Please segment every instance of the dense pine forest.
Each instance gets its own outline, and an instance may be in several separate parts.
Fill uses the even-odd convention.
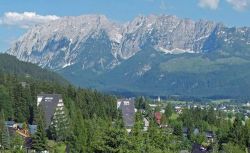
[[[70,126],[66,132],[65,130],[63,141],[67,144],[71,146],[72,152],[93,152],[88,150],[93,150],[95,144],[97,147],[98,145],[92,142],[98,142],[100,136],[98,132],[102,132],[103,131],[112,125],[112,121],[116,121],[118,115],[116,108],[116,101],[114,97],[109,96],[93,91],[82,89],[77,89],[71,86],[62,86],[58,84],[50,82],[42,81],[37,81],[30,78],[25,80],[26,85],[22,86],[23,81],[19,80],[16,76],[8,75],[4,75],[0,74],[0,107],[4,114],[5,120],[13,120],[19,123],[38,124],[38,133],[39,131],[39,125],[44,121],[40,121],[39,113],[41,113],[37,107],[36,98],[37,94],[44,92],[45,93],[59,93],[63,95],[64,102],[67,109],[68,115],[70,119]],[[47,147],[46,144],[40,149],[44,149]]]
[[[61,84],[67,84],[68,82],[58,74],[46,69],[43,69],[38,66],[34,64],[20,61],[15,57],[7,54],[0,54],[0,74],[9,74],[16,75],[16,76],[24,78],[31,77],[36,80],[49,81],[57,82]]]
[[[176,117],[172,117],[176,114],[172,105],[168,104],[161,118],[161,126],[155,120],[155,113],[160,111],[160,108],[152,109],[149,105],[150,101],[143,98],[137,98],[135,104],[137,111],[135,115],[135,122],[130,133],[126,131],[122,118],[122,113],[117,108],[116,97],[103,94],[93,90],[77,88],[66,83],[56,81],[50,77],[43,79],[36,78],[37,72],[21,68],[14,62],[11,66],[17,67],[7,71],[8,68],[2,68],[5,63],[0,63],[0,107],[1,111],[0,118],[1,149],[6,152],[25,152],[19,147],[23,143],[20,137],[16,136],[10,136],[8,129],[5,128],[4,121],[14,121],[18,123],[24,123],[24,128],[29,124],[34,124],[38,125],[36,133],[32,136],[32,144],[31,148],[39,152],[45,150],[52,152],[65,152],[65,150],[74,153],[177,153],[181,151],[191,151],[194,144],[202,144],[208,148],[210,152],[244,153],[246,148],[250,146],[250,121],[244,119],[242,115],[236,114],[229,116],[226,112],[216,111],[211,107],[204,109],[196,108],[184,109],[182,113]],[[65,106],[68,124],[66,129],[57,133],[45,132],[44,121],[41,109],[37,105],[37,95],[41,93],[61,94]],[[206,136],[206,131],[212,131],[216,136],[213,141],[209,141]],[[143,130],[144,124],[143,117],[149,121],[149,126],[147,131]],[[185,136],[183,133],[184,129],[187,129]],[[199,130],[199,133],[192,131]],[[52,72],[51,76],[56,76]],[[59,125],[63,127],[67,125]],[[43,71],[38,72],[45,73]]]
[[[10,75],[0,75],[0,105],[6,120],[14,120],[21,123],[34,124],[38,124],[38,128],[37,132],[33,137],[34,143],[33,148],[39,151],[46,149],[52,152],[58,152],[56,149],[50,146],[51,139],[58,145],[67,145],[71,152],[106,153],[130,152],[139,153],[164,153],[179,152],[182,150],[191,150],[193,143],[202,143],[206,142],[205,132],[208,130],[215,131],[217,136],[216,140],[208,145],[213,152],[218,152],[221,150],[228,152],[243,153],[245,148],[250,144],[250,121],[246,122],[244,125],[240,122],[244,121],[241,116],[237,116],[232,123],[230,120],[225,120],[226,116],[223,112],[218,112],[211,109],[204,110],[198,109],[194,109],[184,110],[182,114],[176,119],[170,118],[174,112],[171,104],[166,107],[166,112],[162,118],[162,123],[167,124],[169,128],[162,128],[155,122],[153,113],[160,110],[152,110],[149,106],[147,101],[139,97],[136,101],[136,107],[139,111],[135,114],[135,124],[130,134],[128,134],[123,125],[121,114],[116,108],[116,101],[115,97],[102,94],[95,91],[83,89],[78,89],[71,86],[62,86],[55,83],[43,81],[37,81],[30,78],[26,79],[26,87],[21,84],[24,80],[20,80],[14,76]],[[67,131],[63,131],[60,136],[61,139],[57,139],[57,137],[51,138],[48,133],[44,133],[43,121],[39,116],[40,112],[36,104],[36,95],[42,92],[51,93],[61,93],[68,113],[70,125]],[[147,132],[143,131],[143,116],[148,118],[151,123]],[[183,135],[183,127],[189,128],[186,138]],[[195,135],[192,130],[197,127],[201,134]],[[3,145],[6,140],[2,137],[1,141]],[[11,141],[10,145],[15,143],[16,139]],[[1,132],[4,137],[4,130],[3,129]]]

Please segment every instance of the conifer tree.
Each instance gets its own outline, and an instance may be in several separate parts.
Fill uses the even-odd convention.
[[[6,117],[8,118],[12,116],[13,111],[12,106],[12,102],[10,97],[7,91],[7,88],[2,85],[0,85],[0,109],[2,109],[3,110]]]
[[[2,130],[1,128],[1,142],[3,149],[10,149],[10,138],[9,131],[7,126],[5,126],[5,118],[4,113],[5,112],[1,111],[1,115],[0,119],[1,118],[0,120],[2,125],[1,126]]]
[[[53,117],[52,121],[52,125],[49,128],[49,130],[53,139],[55,139],[57,141],[66,141],[69,136],[70,129],[69,124],[69,120],[68,113],[65,107],[61,107],[61,109],[56,109],[55,114]]]
[[[36,150],[37,151],[42,151],[46,150],[46,135],[44,125],[44,123],[41,111],[39,111],[39,114],[37,120],[38,128],[37,126],[37,131],[33,137],[32,140],[32,148]]]
[[[134,127],[133,127],[130,135],[131,137],[131,142],[134,148],[134,150],[140,151],[144,144],[143,129],[143,122],[142,117],[143,119],[141,112],[137,112],[135,115],[135,122]]]
[[[69,111],[70,123],[69,130],[71,131],[69,135],[69,137],[67,141],[70,152],[76,153],[81,152],[87,152],[87,149],[91,147],[89,146],[87,146],[86,143],[87,139],[86,137],[87,133],[86,130],[86,125],[82,116],[81,111],[77,108],[75,106],[73,101],[71,99],[69,102]]]
[[[233,126],[231,128],[229,133],[229,137],[230,141],[235,143],[236,144],[241,145],[239,146],[244,146],[246,142],[245,143],[244,136],[245,138],[242,124],[242,120],[237,116],[234,121]]]
[[[173,133],[178,136],[182,137],[182,124],[178,122],[177,122],[175,126],[174,125],[174,129]]]
[[[165,114],[167,118],[170,118],[173,112],[173,107],[171,103],[167,104],[167,105],[165,109]]]
[[[24,152],[22,148],[23,148],[23,143],[24,145],[23,140],[23,138],[19,135],[18,134],[14,134],[11,139],[11,145],[12,149],[11,147],[11,152],[16,153],[23,153]]]

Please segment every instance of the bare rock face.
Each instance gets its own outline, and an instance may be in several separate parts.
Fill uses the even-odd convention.
[[[14,55],[21,60],[39,64],[40,66],[54,69],[58,69],[63,68],[78,62],[77,60],[83,60],[89,56],[91,49],[95,48],[98,43],[101,45],[100,52],[102,52],[101,50],[108,50],[106,54],[110,54],[115,58],[111,60],[115,60],[116,54],[117,46],[120,42],[121,36],[121,26],[111,22],[104,16],[92,15],[85,15],[87,16],[71,17],[67,17],[45,24],[36,26],[31,29],[24,35],[14,44],[12,48],[7,51],[9,54]],[[79,55],[83,55],[83,58],[79,57]],[[99,42],[95,44],[95,40]],[[101,60],[101,58],[97,60]]]
[[[202,52],[202,48],[205,41],[210,35],[215,28],[217,24],[213,22],[206,21],[202,21],[195,22],[191,20],[187,19],[180,19],[175,16],[150,16],[146,17],[138,17],[128,25],[123,36],[123,45],[121,48],[121,53],[124,58],[128,58],[132,56],[144,46],[147,45],[153,46],[156,49],[164,52],[173,54],[178,53],[188,52],[193,53],[197,53]]]
[[[102,15],[86,15],[75,17],[64,17],[48,23],[36,26],[31,29],[18,40],[6,53],[16,56],[19,60],[35,63],[42,67],[46,67],[51,69],[58,70],[77,64],[84,70],[90,69],[97,72],[112,69],[123,62],[135,55],[144,48],[150,46],[156,50],[167,54],[198,53],[208,52],[214,50],[217,43],[217,39],[224,39],[225,43],[229,43],[233,38],[229,40],[233,32],[222,25],[212,22],[203,20],[195,21],[188,19],[181,19],[175,16],[157,16],[153,15],[147,16],[139,16],[129,23],[123,24],[118,24],[111,21]],[[250,30],[247,28],[240,28],[237,33],[243,33]],[[249,38],[245,38],[246,43],[250,43]]]

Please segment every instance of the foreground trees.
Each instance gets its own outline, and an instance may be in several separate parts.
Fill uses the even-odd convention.
[[[1,144],[1,148],[4,149],[10,149],[10,137],[8,127],[5,126],[5,117],[3,109],[0,113],[1,113],[0,116],[0,125],[1,123],[0,127],[1,141],[0,140]]]
[[[44,124],[42,113],[40,110],[39,113],[37,116],[37,125],[38,123],[37,131],[33,137],[32,138],[32,148],[35,149],[35,150],[41,152],[39,151],[43,151],[47,149],[47,145],[46,147],[47,143],[46,136]]]
[[[33,80],[29,78],[24,80],[11,76],[0,76],[0,109],[2,109],[0,125],[1,141],[5,149],[9,150],[15,144],[20,144],[18,140],[12,140],[8,134],[8,128],[5,128],[4,121],[8,119],[17,121],[22,123],[26,122],[30,124],[38,124],[37,132],[33,137],[33,148],[38,151],[49,149],[48,143],[47,139],[52,139],[55,144],[62,144],[63,148],[67,148],[73,153],[89,152],[98,153],[142,153],[155,152],[153,153],[178,152],[181,150],[190,150],[193,142],[197,142],[201,143],[205,141],[204,134],[207,130],[216,131],[217,139],[211,146],[214,150],[218,151],[224,150],[228,152],[241,151],[245,148],[250,145],[250,121],[246,121],[246,123],[242,125],[242,119],[237,117],[233,122],[226,120],[225,114],[215,111],[211,108],[203,110],[197,108],[187,109],[176,119],[171,118],[173,111],[173,106],[167,105],[164,116],[166,117],[164,124],[169,125],[165,128],[161,128],[155,123],[154,116],[154,111],[148,106],[147,101],[143,98],[136,99],[136,106],[139,110],[135,116],[135,123],[130,134],[127,133],[123,124],[121,113],[117,111],[115,98],[95,91],[77,88],[70,86],[64,86],[57,84]],[[62,93],[68,120],[57,122],[60,129],[68,125],[66,129],[60,130],[52,129],[51,133],[46,133],[44,127],[43,118],[36,104],[36,95],[42,92],[49,93]],[[143,118],[148,118],[150,125],[147,131],[143,131]],[[184,127],[189,129],[187,137],[183,137],[183,131]],[[193,130],[199,128],[199,135],[194,135]],[[21,81],[26,81],[26,87],[20,84]]]
[[[9,134],[8,129],[4,125],[4,120],[14,120],[20,123],[37,124],[38,126],[37,133],[31,137],[33,137],[33,148],[39,151],[47,149],[47,141],[48,137],[55,140],[59,143],[61,142],[67,144],[72,151],[73,152],[89,152],[89,149],[94,149],[89,145],[98,140],[97,138],[104,130],[109,128],[112,122],[117,116],[116,101],[114,97],[102,94],[96,91],[82,89],[78,89],[72,86],[60,85],[56,83],[39,81],[29,78],[20,78],[16,76],[6,75],[0,74],[0,108],[6,116],[1,118],[1,143],[3,139],[6,144],[5,150],[9,148],[9,142],[8,135],[3,134]],[[64,102],[68,120],[57,122],[59,127],[67,127],[67,130],[62,128],[59,131],[55,129],[50,133],[45,133],[43,121],[40,111],[37,107],[36,101],[37,95],[42,92],[47,93],[59,93],[63,95]]]

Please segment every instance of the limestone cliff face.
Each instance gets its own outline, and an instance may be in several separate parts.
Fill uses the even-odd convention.
[[[101,69],[111,69],[133,56],[144,47],[149,46],[155,48],[155,49],[169,54],[190,53],[198,53],[203,52],[204,45],[207,40],[218,26],[219,25],[213,22],[200,20],[196,22],[189,19],[181,19],[174,16],[141,16],[126,24],[118,24],[108,20],[105,16],[99,15],[83,15],[85,16],[71,17],[66,17],[44,24],[35,26],[20,38],[7,52],[8,53],[15,56],[20,60],[35,63],[43,67],[54,69],[61,69],[74,64],[80,63],[84,69],[89,68],[98,67]]]

